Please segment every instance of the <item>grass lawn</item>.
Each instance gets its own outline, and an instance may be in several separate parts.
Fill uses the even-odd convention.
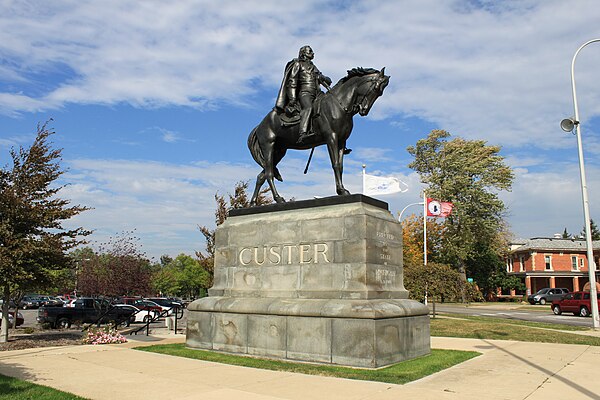
[[[376,370],[357,369],[346,367],[287,362],[240,356],[186,348],[184,344],[170,344],[168,345],[158,345],[135,348],[139,350],[208,361],[264,369],[352,379],[376,381],[398,384],[403,384],[424,377],[475,357],[481,353],[476,352],[449,350],[432,350],[430,355],[407,361]]]
[[[68,393],[44,386],[2,375],[0,375],[0,400],[31,400],[35,399],[52,400],[85,400],[84,398]]]
[[[600,346],[600,338],[563,332],[557,332],[553,330],[584,331],[589,328],[562,325],[484,317],[468,316],[453,314],[451,318],[432,318],[430,327],[432,336],[511,340],[531,342],[578,344]]]

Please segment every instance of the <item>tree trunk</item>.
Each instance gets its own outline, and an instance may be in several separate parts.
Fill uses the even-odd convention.
[[[8,316],[10,297],[10,290],[7,284],[4,288],[3,293],[2,316],[2,323],[0,329],[0,343],[8,342],[8,337],[9,325]]]
[[[16,304],[16,306],[14,310],[14,315],[12,327],[14,329],[18,328],[17,327],[17,322],[18,308],[18,304]]]

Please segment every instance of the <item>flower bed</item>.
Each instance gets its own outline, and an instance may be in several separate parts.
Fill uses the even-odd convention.
[[[101,344],[113,344],[124,343],[128,340],[122,335],[113,327],[108,327],[108,326],[102,329],[98,329],[90,328],[87,334],[83,339],[83,343],[86,344],[98,345]]]

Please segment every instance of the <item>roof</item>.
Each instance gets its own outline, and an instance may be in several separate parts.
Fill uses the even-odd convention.
[[[582,239],[564,238],[531,238],[519,243],[511,243],[510,253],[526,251],[538,251],[542,250],[561,251],[579,251],[584,252],[587,250],[586,245],[586,241]],[[594,250],[600,250],[600,241],[593,241],[592,246]]]

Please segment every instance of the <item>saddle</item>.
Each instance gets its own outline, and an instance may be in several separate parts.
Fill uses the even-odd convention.
[[[300,123],[300,106],[296,104],[296,107],[292,107],[286,106],[285,110],[281,111],[280,109],[274,108],[277,112],[281,122],[282,126],[287,127],[296,125]],[[318,91],[316,99],[312,102],[311,113],[309,120],[309,131],[312,131],[312,120],[320,115],[320,105],[325,93]]]

